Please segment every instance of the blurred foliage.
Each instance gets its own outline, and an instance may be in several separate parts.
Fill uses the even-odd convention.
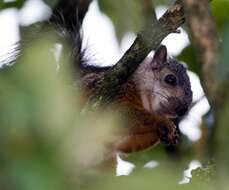
[[[130,0],[121,0],[123,1],[115,0],[109,0],[111,1],[103,0],[99,0],[99,4],[102,11],[106,13],[110,18],[115,26],[117,36],[119,40],[121,40],[125,33],[132,31],[130,32],[136,32],[142,29],[144,21],[144,19],[141,10],[140,1],[138,0],[128,1]]]
[[[22,0],[8,1],[4,2],[4,0],[2,1],[0,1],[0,11],[4,9],[13,8],[21,9],[28,0]],[[57,2],[59,1],[57,0],[44,0],[44,2],[48,5],[52,7],[54,7]]]
[[[221,170],[221,174],[223,178],[224,179],[228,179],[229,175],[228,171],[229,169],[229,155],[227,147],[228,141],[228,135],[229,131],[228,127],[229,117],[229,99],[227,96],[227,100],[226,98],[224,106],[222,109],[221,114],[219,120],[219,124],[217,125],[221,128],[218,131],[216,144],[216,156],[219,166]]]
[[[228,33],[229,35],[229,18],[225,26],[223,27],[222,32],[222,41],[221,45],[220,63],[218,67],[218,75],[220,79],[225,81],[226,83],[229,79],[229,70],[228,63],[229,57],[228,50],[229,38]]]
[[[108,0],[110,1],[104,0],[100,0],[98,1],[102,12],[104,12],[112,20],[115,27],[118,40],[120,41],[126,33],[131,32],[137,33],[139,31],[144,27],[148,18],[144,18],[144,6],[148,6],[146,5],[147,1],[135,0],[130,1],[128,0]],[[168,1],[156,0],[158,1],[153,1],[155,5],[164,5],[168,4]]]
[[[0,190],[17,189],[28,190],[33,189],[37,190],[52,189],[74,189],[78,184],[74,184],[75,177],[83,173],[83,169],[94,166],[101,162],[106,149],[105,144],[111,144],[114,138],[114,126],[121,126],[110,111],[89,114],[84,116],[80,114],[82,103],[79,89],[73,88],[68,77],[71,75],[67,64],[60,63],[66,67],[62,71],[57,73],[56,68],[56,63],[52,51],[56,38],[52,33],[46,37],[48,38],[38,39],[28,48],[23,51],[22,55],[12,67],[6,67],[0,71],[0,136],[1,134],[0,143],[1,148],[0,153]],[[61,60],[68,60],[66,57]]]
[[[18,0],[14,1],[11,1],[7,2],[1,1],[0,4],[0,10],[6,9],[9,8],[18,8],[18,9],[22,8],[24,4],[26,1],[27,0]]]
[[[202,183],[210,183],[217,180],[216,173],[216,166],[214,161],[212,160],[213,161],[208,161],[208,163],[201,167],[199,167],[196,169],[192,170],[191,175],[192,173],[191,183],[195,182]]]
[[[220,29],[221,31],[221,29],[229,19],[229,13],[228,15],[229,9],[229,2],[226,0],[215,0],[211,2],[211,4],[212,12],[215,18],[217,25],[218,29]]]
[[[186,63],[188,63],[188,69],[194,72],[198,75],[200,76],[201,74],[201,69],[200,64],[199,64],[196,56],[195,53],[193,46],[193,45],[189,44],[191,45],[189,45],[183,49],[180,55],[178,56],[177,57],[178,60],[181,60],[185,62]]]
[[[221,177],[224,179],[229,177],[228,171],[229,161],[229,155],[227,149],[228,137],[229,129],[227,123],[228,125],[229,119],[229,82],[228,84],[229,78],[229,67],[228,63],[229,55],[228,57],[229,39],[228,35],[229,33],[229,20],[223,25],[222,29],[220,49],[219,63],[217,66],[217,74],[219,81],[221,81],[223,85],[221,87],[225,92],[223,99],[223,104],[220,110],[220,112],[218,116],[219,117],[218,126],[219,129],[216,138],[215,142],[214,142],[216,147],[215,147],[217,155],[217,157],[221,171]]]
[[[58,0],[43,0],[46,4],[52,7],[54,7],[58,2]]]

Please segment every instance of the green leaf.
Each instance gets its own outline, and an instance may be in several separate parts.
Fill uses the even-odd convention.
[[[212,1],[211,4],[212,13],[215,18],[217,25],[218,28],[221,29],[222,29],[223,25],[228,22],[229,16],[229,1],[225,0],[214,0],[216,1]]]
[[[183,50],[179,56],[177,58],[182,61],[183,61],[188,65],[188,69],[192,71],[200,76],[201,72],[201,69],[200,64],[198,64],[197,58],[193,47],[194,46],[190,45],[183,49]]]
[[[15,8],[19,9],[23,7],[23,6],[26,1],[27,0],[15,0],[17,1],[9,2],[0,2],[0,10],[6,9],[9,8]]]
[[[43,0],[45,3],[51,7],[54,7],[58,2],[58,0]],[[68,3],[67,1],[66,3]]]
[[[109,16],[115,26],[117,36],[120,41],[121,39],[126,32],[135,32],[139,31],[142,27],[144,22],[141,11],[141,6],[139,5],[139,1],[133,0],[135,1],[123,0],[108,0],[110,1],[104,0],[99,0],[99,5],[102,11],[103,12]]]
[[[229,56],[228,52],[229,44],[229,35],[228,37],[229,31],[229,21],[226,26],[223,28],[222,33],[222,42],[220,48],[219,64],[217,68],[217,73],[218,71],[217,77],[218,75],[220,79],[226,82],[229,78],[229,68],[228,64]]]

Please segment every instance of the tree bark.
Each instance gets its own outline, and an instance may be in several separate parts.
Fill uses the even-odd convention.
[[[215,155],[216,150],[215,147],[217,139],[216,138],[218,133],[219,123],[223,114],[225,106],[228,100],[227,95],[228,93],[227,82],[221,81],[217,71],[218,66],[219,62],[219,41],[215,21],[211,13],[209,2],[208,0],[204,0],[200,1],[196,0],[184,0],[184,7],[189,28],[194,46],[199,59],[202,69],[202,83],[206,94],[210,103],[214,116],[214,125],[211,130],[207,129],[208,131],[208,135],[205,140],[207,156]],[[223,125],[219,127],[224,127]]]
[[[219,103],[218,102],[218,95],[219,83],[217,79],[216,68],[218,63],[219,45],[218,37],[215,22],[210,10],[209,1],[207,0],[198,1],[196,0],[184,0],[184,4],[185,12],[193,43],[194,43],[195,48],[198,55],[199,61],[202,67],[202,71],[203,85],[211,105],[215,108],[217,108]]]

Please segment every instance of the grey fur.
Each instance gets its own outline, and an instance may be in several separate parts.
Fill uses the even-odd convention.
[[[165,65],[165,67],[167,67],[175,74],[178,79],[178,85],[183,89],[185,96],[185,100],[188,105],[190,105],[192,101],[192,98],[193,94],[191,88],[190,80],[188,75],[187,74],[187,69],[183,64],[172,58],[170,58],[164,63]]]

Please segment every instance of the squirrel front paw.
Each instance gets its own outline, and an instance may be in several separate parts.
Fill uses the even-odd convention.
[[[158,135],[161,141],[162,142],[167,145],[175,145],[179,143],[179,132],[177,128],[172,122],[167,122],[169,123],[166,123],[160,126],[157,130]]]

